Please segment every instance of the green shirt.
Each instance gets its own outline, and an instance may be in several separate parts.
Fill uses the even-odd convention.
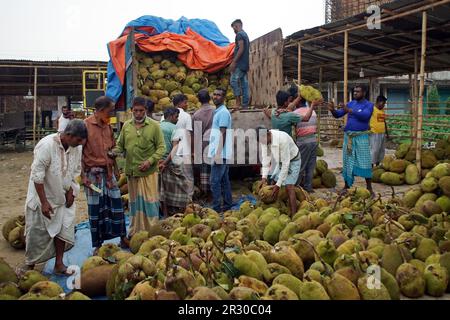
[[[272,129],[277,129],[275,130],[283,131],[292,137],[292,127],[302,120],[301,116],[295,113],[291,112],[287,112],[281,113],[278,117],[275,113],[277,112],[276,111],[275,108],[272,112],[271,122],[272,124]]]
[[[163,159],[167,159],[167,158],[171,151],[173,147],[173,145],[172,141],[174,140],[176,129],[176,125],[168,121],[162,121],[160,125],[164,137],[166,149],[166,151],[163,157]]]
[[[154,173],[158,170],[158,161],[161,160],[165,152],[165,146],[163,134],[158,122],[146,117],[143,127],[136,129],[133,120],[129,120],[124,124],[118,139],[115,151],[119,153],[125,153],[126,164],[125,165],[125,175],[133,177],[144,177]],[[147,171],[143,172],[139,171],[139,166],[148,159],[151,165]]]

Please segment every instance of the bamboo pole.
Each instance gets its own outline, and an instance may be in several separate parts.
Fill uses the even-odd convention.
[[[300,41],[298,44],[298,85],[301,85],[302,77],[302,45]]]
[[[344,98],[344,104],[347,104],[348,102],[348,31],[345,31],[344,42],[344,86],[343,90]]]
[[[321,105],[318,106],[317,121],[317,139],[319,144],[320,144],[321,134]],[[320,67],[319,70],[319,90],[322,92],[323,71],[323,67]]]
[[[36,144],[36,131],[37,111],[37,70],[38,70],[36,66],[34,69],[34,84],[33,109],[33,146],[37,145]]]
[[[417,131],[418,124],[417,123],[418,119],[417,115],[418,105],[418,68],[419,70],[418,61],[418,53],[417,49],[415,50],[414,51],[414,67],[413,88],[413,96],[414,94],[413,101],[413,129],[414,131],[412,135],[414,137],[413,140],[413,147],[416,148],[417,144],[417,135],[415,134]]]
[[[422,14],[422,38],[421,53],[420,76],[419,100],[417,114],[417,135],[416,158],[416,162],[420,175],[421,171],[421,155],[422,139],[423,131],[422,133],[423,121],[423,113],[424,93],[425,71],[426,55],[427,31],[427,14],[425,10]]]

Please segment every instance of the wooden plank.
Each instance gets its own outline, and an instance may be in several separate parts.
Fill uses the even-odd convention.
[[[301,85],[302,81],[302,45],[300,41],[298,44],[298,78],[298,84]]]
[[[423,114],[424,92],[425,72],[427,35],[427,15],[426,11],[423,11],[422,16],[422,44],[421,53],[420,76],[419,101],[418,106],[417,117],[418,121],[417,128],[417,135],[416,158],[416,164],[420,174],[421,172],[421,153],[422,141],[423,131],[422,133],[423,125]]]
[[[344,104],[347,104],[348,102],[348,31],[345,31],[344,46],[344,87],[343,91],[344,95]]]
[[[283,54],[284,42],[281,29],[276,29],[270,33],[252,41],[250,45],[250,69],[248,75],[251,98],[251,105],[258,107],[276,104],[275,95],[278,90],[283,86],[284,79],[283,74]]]

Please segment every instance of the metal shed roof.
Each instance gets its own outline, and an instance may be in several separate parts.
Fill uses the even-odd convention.
[[[98,61],[42,61],[20,60],[0,60],[0,95],[26,95],[29,89],[33,92],[34,78],[34,68],[38,67],[37,78],[37,96],[71,96],[82,97],[82,70],[105,70],[108,62]]]
[[[285,47],[283,67],[285,76],[296,79],[298,75],[298,42],[302,47],[302,81],[314,83],[319,82],[320,67],[322,67],[322,82],[343,80],[344,48],[344,31],[347,30],[349,35],[349,44],[348,57],[349,61],[348,76],[349,80],[359,79],[359,73],[362,67],[366,78],[408,74],[414,73],[415,53],[420,54],[422,23],[422,13],[425,9],[428,15],[427,38],[427,51],[426,72],[450,70],[450,0],[427,0],[423,1],[407,0],[399,0],[381,6],[381,29],[369,30],[366,24],[369,14],[364,13],[325,25],[294,33],[285,40]]]

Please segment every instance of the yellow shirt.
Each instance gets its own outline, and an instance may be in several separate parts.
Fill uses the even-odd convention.
[[[370,124],[371,132],[377,134],[385,133],[386,132],[385,127],[385,120],[386,116],[383,108],[383,110],[378,109],[375,105],[373,112],[370,122]]]

